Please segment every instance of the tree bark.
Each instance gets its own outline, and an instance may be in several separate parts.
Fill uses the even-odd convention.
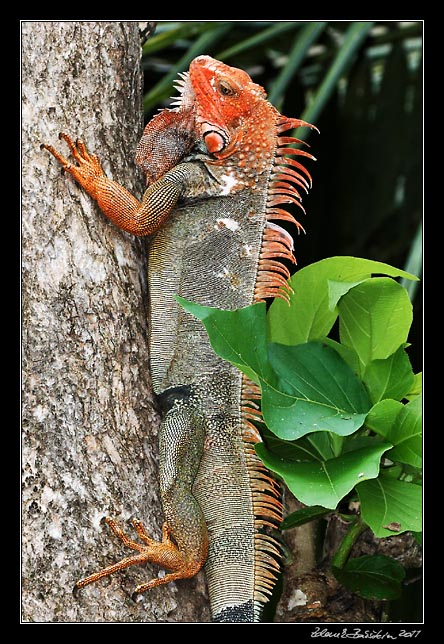
[[[162,520],[158,492],[157,416],[150,384],[148,358],[146,256],[144,242],[122,232],[108,222],[91,199],[67,176],[40,143],[52,144],[67,153],[65,144],[57,139],[59,130],[83,139],[89,151],[98,154],[108,175],[140,197],[144,184],[133,163],[135,149],[142,132],[142,83],[138,22],[22,22],[22,200],[23,432],[22,584],[23,622],[82,622],[209,621],[209,611],[203,574],[192,580],[153,589],[134,601],[130,598],[136,585],[158,574],[154,566],[135,566],[84,588],[75,598],[71,592],[77,580],[131,554],[99,521],[106,516],[114,517],[135,538],[127,519],[134,516],[143,520],[151,536],[160,537]]]

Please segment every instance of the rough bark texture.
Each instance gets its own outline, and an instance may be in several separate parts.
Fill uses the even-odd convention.
[[[203,575],[191,580],[155,589],[134,601],[130,598],[136,585],[158,573],[154,566],[135,566],[86,588],[73,598],[72,589],[76,580],[130,554],[99,520],[108,515],[117,519],[135,536],[127,522],[132,515],[142,519],[153,536],[159,537],[162,521],[157,484],[157,438],[158,418],[152,398],[148,367],[146,259],[144,242],[124,233],[107,222],[94,203],[67,176],[63,176],[55,160],[39,146],[43,141],[67,150],[57,137],[60,130],[81,138],[102,159],[105,171],[135,194],[142,195],[143,181],[132,160],[142,129],[140,50],[138,23],[104,22],[23,22],[22,27],[22,196],[23,434],[22,584],[23,622],[88,622],[209,621],[209,612]]]

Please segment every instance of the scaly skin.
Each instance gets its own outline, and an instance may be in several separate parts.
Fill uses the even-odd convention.
[[[135,554],[77,582],[78,589],[130,565],[151,562],[171,571],[161,579],[156,578],[136,588],[136,592],[196,574],[205,565],[214,621],[258,621],[277,578],[279,551],[277,541],[267,533],[268,526],[276,526],[282,517],[278,486],[264,469],[251,446],[261,438],[251,421],[260,418],[258,407],[259,389],[213,353],[202,324],[177,306],[175,294],[208,306],[235,309],[271,297],[288,297],[288,270],[279,260],[294,261],[291,235],[270,220],[285,220],[301,227],[281,205],[290,202],[300,205],[299,187],[307,191],[311,181],[309,173],[293,156],[314,157],[290,146],[298,140],[280,136],[286,130],[308,124],[281,116],[266,99],[265,91],[244,72],[206,56],[199,56],[179,82],[180,95],[176,108],[162,111],[146,127],[135,157],[146,174],[148,187],[141,201],[104,174],[97,156],[89,154],[83,142],[61,134],[70,149],[74,164],[49,145],[43,146],[98,204],[105,215],[119,227],[136,235],[152,235],[149,252],[149,275],[151,306],[150,337],[153,384],[165,414],[160,429],[160,489],[165,520],[161,543],[150,538],[139,520],[133,522],[142,544],[129,538],[113,520],[107,519],[108,526]]]

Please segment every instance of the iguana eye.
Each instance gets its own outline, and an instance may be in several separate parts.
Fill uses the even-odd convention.
[[[222,79],[219,83],[219,90],[222,95],[229,96],[235,96],[236,92],[233,88],[227,81],[223,80]]]

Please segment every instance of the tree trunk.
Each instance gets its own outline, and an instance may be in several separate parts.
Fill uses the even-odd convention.
[[[142,82],[138,23],[104,22],[22,22],[22,85],[23,221],[22,228],[23,400],[22,621],[27,622],[90,622],[209,621],[209,612],[202,572],[195,579],[153,589],[134,601],[130,598],[136,585],[158,574],[154,566],[135,566],[84,588],[75,598],[71,592],[77,580],[131,554],[99,520],[111,515],[135,538],[127,519],[138,516],[153,536],[160,538],[162,518],[158,493],[157,415],[150,385],[148,358],[146,256],[144,242],[122,232],[108,222],[91,199],[67,176],[40,143],[49,143],[68,153],[64,142],[58,140],[59,130],[83,139],[89,151],[98,154],[108,175],[140,197],[144,188],[142,178],[137,172],[132,158],[142,131]]]

